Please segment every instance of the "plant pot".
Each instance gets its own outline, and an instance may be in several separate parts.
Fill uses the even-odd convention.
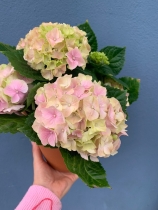
[[[64,162],[64,160],[61,154],[59,149],[55,148],[54,149],[52,148],[45,147],[41,145],[39,147],[42,153],[48,162],[54,169],[59,171],[62,172],[69,172],[69,171],[66,166]]]

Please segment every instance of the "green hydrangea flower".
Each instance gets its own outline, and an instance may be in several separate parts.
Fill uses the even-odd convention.
[[[105,53],[101,52],[91,52],[90,55],[90,60],[94,63],[104,65],[104,64],[109,65],[110,63],[108,58]]]

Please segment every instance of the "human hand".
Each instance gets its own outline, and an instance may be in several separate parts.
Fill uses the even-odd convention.
[[[60,199],[68,192],[74,182],[77,180],[78,176],[75,174],[68,172],[60,172],[55,170],[43,160],[42,154],[39,148],[36,144],[37,143],[32,142],[33,160],[34,176],[34,180],[33,184],[35,185],[39,185],[47,188],[50,190]]]

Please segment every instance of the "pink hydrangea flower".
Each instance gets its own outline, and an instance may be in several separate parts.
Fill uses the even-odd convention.
[[[14,106],[10,106],[3,110],[4,113],[10,113],[8,114],[16,113],[25,107],[23,106],[25,105],[12,105]]]
[[[37,105],[39,105],[41,103],[47,102],[46,101],[44,94],[39,94],[41,95],[36,95],[35,100]]]
[[[64,39],[62,35],[60,30],[57,28],[55,28],[53,29],[46,34],[46,37],[48,41],[51,45],[53,47],[57,44],[63,41]]]
[[[85,112],[85,114],[88,120],[92,121],[98,118],[99,116],[99,106],[98,102],[95,97],[91,96],[90,96],[86,98],[84,98],[83,103],[83,108]]]
[[[21,38],[18,44],[17,49],[23,49],[25,46],[25,42],[23,38]]]
[[[66,143],[67,141],[67,133],[69,133],[69,129],[67,124],[65,123],[63,124],[57,125],[55,129],[55,133],[56,131],[58,141],[61,142]]]
[[[107,116],[107,112],[109,104],[109,100],[105,97],[101,95],[102,96],[98,96],[97,100],[98,99],[99,108],[100,118],[103,119]]]
[[[64,116],[67,117],[73,112],[75,112],[78,108],[79,104],[79,100],[76,96],[72,95],[63,95],[63,97],[61,99],[61,104],[63,108],[62,113],[63,111]]]
[[[41,127],[39,130],[39,134],[38,134],[40,139],[42,140],[42,143],[43,141],[46,146],[46,140],[48,145],[49,143],[51,146],[55,146],[57,141],[57,136],[55,132],[52,130],[44,128],[46,127]]]
[[[57,136],[55,132],[53,130],[49,129],[46,128],[35,121],[32,126],[35,131],[37,132],[38,136],[40,139],[43,145],[46,146],[48,144],[52,145],[50,146],[55,146],[55,145],[57,141]]]
[[[52,146],[62,147],[71,151],[77,151],[81,156],[87,160],[90,158],[93,161],[98,161],[98,157],[108,157],[111,155],[115,155],[120,146],[120,141],[119,137],[122,135],[126,135],[126,129],[127,125],[125,124],[126,116],[123,112],[120,104],[118,100],[114,98],[107,98],[107,89],[96,82],[92,82],[92,77],[79,74],[78,77],[71,78],[73,77],[70,75],[65,75],[59,78],[53,83],[49,83],[38,89],[35,98],[38,106],[35,112],[35,121],[33,125],[33,128],[37,133],[43,145],[49,144]]]
[[[35,53],[33,49],[27,49],[25,54],[24,55],[24,59],[30,63],[35,59]]]
[[[4,92],[7,95],[11,97],[11,102],[13,103],[17,103],[23,101],[24,97],[25,97],[28,90],[28,86],[27,86],[26,82],[22,81],[23,80],[15,79],[17,80],[13,80],[10,84],[5,87]]]
[[[94,87],[94,95],[99,96],[106,96],[107,91],[106,90],[105,88],[98,84],[95,84]]]
[[[6,65],[7,64],[3,64],[1,65],[0,66],[0,76],[1,74],[0,83],[0,114],[6,114],[4,113],[10,114],[14,113],[18,114],[18,113],[24,106],[23,104],[27,96],[28,90],[32,86],[31,84],[33,81],[22,76],[16,71],[14,69],[10,64]]]
[[[0,97],[0,112],[1,112],[8,107],[8,102],[4,100],[4,99]]]
[[[43,119],[43,121],[46,126],[46,127],[50,128],[54,128],[56,125],[63,124],[65,122],[63,114],[59,110],[52,106],[48,108],[43,108],[41,111]]]
[[[66,65],[64,64],[62,65],[61,65],[55,68],[54,72],[54,76],[57,77],[61,77],[63,73],[64,74],[66,71]]]
[[[69,69],[72,70],[76,68],[77,66],[81,66],[85,65],[85,62],[83,58],[82,57],[80,50],[76,47],[75,48],[71,50],[66,54],[67,58],[67,62],[69,66]]]
[[[74,95],[76,95],[80,100],[90,95],[92,93],[90,91],[84,90],[86,89],[82,86],[78,87],[80,86],[78,86],[74,88]]]

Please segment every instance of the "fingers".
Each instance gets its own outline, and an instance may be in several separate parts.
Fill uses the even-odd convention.
[[[70,172],[64,174],[72,180],[72,182],[74,182],[78,179],[78,175],[76,174],[74,174]]]
[[[42,154],[38,146],[35,142],[30,142],[32,143],[32,147],[33,159],[35,163],[37,163],[41,161],[43,162]]]
[[[78,175],[74,174],[74,180],[75,182],[78,178]]]
[[[74,182],[78,179],[78,175],[71,173],[70,173],[69,177],[70,177],[73,182]]]
[[[75,174],[72,174],[71,178],[74,183],[78,178],[79,177]]]

